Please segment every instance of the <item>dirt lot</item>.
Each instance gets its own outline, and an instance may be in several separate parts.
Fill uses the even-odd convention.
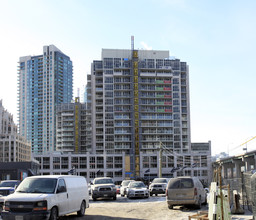
[[[100,220],[106,219],[117,220],[122,220],[147,219],[162,220],[166,219],[179,220],[187,220],[189,215],[197,213],[198,209],[189,208],[185,208],[178,206],[172,210],[168,209],[167,204],[165,200],[165,196],[160,196],[156,197],[154,196],[147,199],[130,199],[118,197],[116,201],[110,200],[106,200],[90,201],[90,207],[86,210],[86,214],[83,218],[79,218],[74,214],[60,218],[63,220],[70,219],[77,219]],[[208,210],[204,205],[201,210]]]

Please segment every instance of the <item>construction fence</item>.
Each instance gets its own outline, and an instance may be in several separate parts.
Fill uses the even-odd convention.
[[[250,187],[253,185],[251,181],[251,177],[253,174],[253,172],[249,171],[251,172],[242,172],[241,174],[241,178],[223,179],[223,184],[225,185],[229,185],[230,205],[232,206],[234,203],[234,191],[238,191],[237,192],[240,196],[240,204],[241,204],[243,209],[247,209],[252,212],[252,194],[254,193],[251,188],[253,188],[255,192],[256,188],[254,187]]]

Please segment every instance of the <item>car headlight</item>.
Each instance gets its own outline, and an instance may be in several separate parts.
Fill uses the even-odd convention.
[[[3,210],[8,211],[10,211],[10,202],[6,201],[5,203],[4,201],[4,205]]]
[[[33,209],[34,211],[38,211],[47,210],[47,202],[45,199],[44,201],[40,201],[36,202]]]

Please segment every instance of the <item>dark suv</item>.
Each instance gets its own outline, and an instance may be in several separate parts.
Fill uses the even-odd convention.
[[[15,189],[20,183],[20,181],[18,180],[4,180],[6,181],[1,181],[0,186],[0,213],[1,211],[3,206],[4,198],[8,195],[14,193]]]
[[[3,180],[5,181],[1,181],[0,186],[0,195],[5,196],[6,196],[13,193],[15,189],[20,183],[20,181],[18,180]]]

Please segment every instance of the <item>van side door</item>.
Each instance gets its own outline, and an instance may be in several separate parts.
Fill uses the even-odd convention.
[[[69,196],[67,190],[66,184],[64,180],[65,179],[59,179],[56,192],[56,204],[58,205],[59,215],[64,215],[62,214],[68,213],[69,209]]]

